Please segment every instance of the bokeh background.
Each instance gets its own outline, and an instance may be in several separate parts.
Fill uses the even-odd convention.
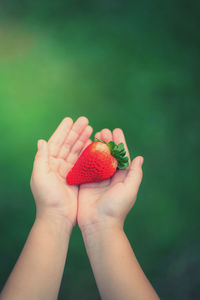
[[[71,116],[74,120],[81,115],[87,116],[95,131],[105,128],[121,127],[125,132],[132,157],[139,155],[144,155],[144,177],[136,204],[128,216],[125,225],[125,230],[138,259],[144,271],[162,299],[200,299],[200,271],[199,212],[200,208],[199,187],[200,76],[200,2],[185,0],[152,1],[92,0],[83,1],[45,0],[0,0],[0,7],[0,174],[0,228],[1,232],[0,253],[0,284],[2,288],[21,251],[34,220],[35,208],[29,186],[30,178],[37,140],[41,138],[48,139],[60,122],[66,116]],[[71,238],[68,256],[59,297],[60,300],[69,299],[95,300],[100,298],[86,253],[79,228],[75,227]]]

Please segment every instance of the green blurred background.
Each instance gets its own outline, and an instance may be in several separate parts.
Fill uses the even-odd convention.
[[[143,269],[162,299],[200,299],[200,292],[199,193],[199,168],[200,64],[200,2],[187,0],[149,1],[95,0],[91,1],[37,0],[10,1],[0,0],[0,7],[0,162],[1,166],[0,179],[1,186],[0,219],[1,238],[0,255],[0,285],[3,286],[21,251],[34,220],[35,208],[29,186],[30,178],[37,140],[43,138],[48,139],[59,123],[66,116],[71,116],[74,120],[81,115],[87,116],[95,131],[105,128],[121,127],[125,132],[132,157],[139,155],[144,155],[144,177],[136,204],[128,216],[125,225],[125,230],[138,259]],[[81,236],[80,230],[76,227],[72,234],[66,266],[60,292],[59,299],[71,299],[93,300],[100,299]]]

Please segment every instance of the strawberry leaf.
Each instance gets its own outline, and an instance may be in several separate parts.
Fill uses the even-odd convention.
[[[104,141],[97,138],[96,137],[96,141],[99,141],[105,143],[109,148],[111,155],[117,160],[118,164],[118,169],[126,169],[129,165],[129,160],[127,156],[124,155],[126,155],[126,151],[123,143],[119,143],[118,145],[113,141],[108,142],[108,143]]]
[[[117,145],[115,143],[115,147],[111,152],[111,153],[116,159],[118,163],[118,168],[120,169],[124,169],[128,167],[129,165],[129,160],[127,156],[124,155],[126,155],[126,151],[124,147],[124,145],[125,144],[121,143]]]
[[[113,141],[111,141],[107,143],[108,146],[111,152],[111,154],[114,149],[116,145]]]
[[[124,169],[128,168],[129,164],[130,163],[128,163],[121,165],[122,164],[118,164],[118,169]]]

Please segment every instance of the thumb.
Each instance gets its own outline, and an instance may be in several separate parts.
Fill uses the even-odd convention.
[[[46,141],[41,139],[39,140],[38,141],[37,146],[38,150],[35,157],[34,166],[34,170],[37,172],[47,173],[48,171],[48,157],[49,159],[48,152],[48,146]]]
[[[142,167],[144,159],[142,156],[139,156],[132,160],[132,162],[126,178],[124,182],[127,189],[132,194],[136,195],[138,191],[142,180],[143,174]]]

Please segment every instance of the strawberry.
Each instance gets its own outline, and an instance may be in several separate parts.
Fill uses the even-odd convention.
[[[117,168],[122,169],[126,169],[129,165],[128,158],[129,157],[125,156],[126,152],[123,143],[116,145],[113,141],[107,142],[98,139],[87,146],[78,159],[72,169],[68,173],[66,178],[66,182],[71,185],[76,185],[80,184],[94,182],[98,182],[110,178],[115,172]]]

